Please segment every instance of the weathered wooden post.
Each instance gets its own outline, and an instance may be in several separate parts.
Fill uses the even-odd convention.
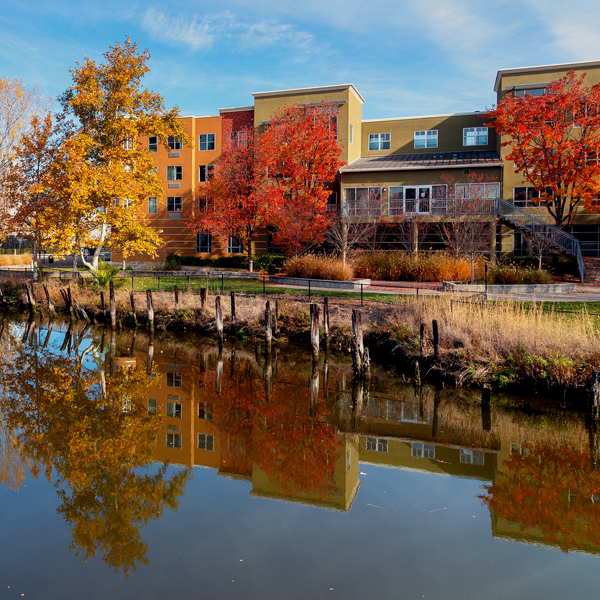
[[[154,346],[151,342],[148,346],[147,363],[147,375],[151,375],[152,373],[153,362],[154,350]]]
[[[482,391],[481,403],[482,423],[482,427],[483,431],[491,431],[491,386],[488,384],[484,384]]]
[[[591,382],[588,397],[588,412],[590,417],[594,420],[598,420],[600,417],[600,371],[593,367],[591,374]]]
[[[47,301],[49,313],[55,313],[55,309],[51,299],[49,291],[46,285],[44,283],[43,288]]]
[[[175,306],[177,306],[179,302],[179,299],[178,288],[176,284],[174,287],[174,292]]]
[[[316,419],[318,412],[319,390],[319,374],[318,365],[317,361],[313,361],[312,366],[311,378],[310,399],[310,410],[309,414],[312,419]]]
[[[69,313],[71,321],[73,318],[73,309],[71,301],[69,296],[65,290],[63,289],[59,289],[60,293],[63,299],[65,306]]]
[[[235,293],[234,291],[233,291],[230,292],[231,316],[231,330],[233,331],[235,327],[236,317]]]
[[[33,288],[33,283],[32,281],[28,281],[27,283],[28,297],[31,310],[33,310],[34,309],[36,305],[36,301]]]
[[[77,300],[77,299],[73,297],[72,300],[75,309],[84,319],[87,323],[90,323],[90,319],[85,310],[80,304]]]
[[[68,345],[70,345],[70,341],[72,333],[72,323],[70,323],[68,328],[65,334],[62,345],[61,344],[60,352],[64,352]]]
[[[358,310],[354,309],[352,313],[352,327],[354,336],[351,350],[352,354],[354,375],[359,378],[366,378],[370,377],[370,360],[368,351],[364,347],[362,320],[362,315]]]
[[[265,307],[265,325],[264,323],[265,331],[265,338],[266,350],[267,354],[270,352],[272,340],[272,331],[271,312],[270,301],[267,299]]]
[[[421,323],[420,326],[420,342],[419,347],[420,353],[420,357],[424,357],[425,341],[425,337],[426,327],[425,323]]]
[[[132,290],[130,293],[130,301],[131,305],[132,315],[134,322],[134,324],[137,328],[137,315],[135,307],[135,298],[134,293]]]
[[[106,313],[105,300],[104,293],[101,289],[100,294],[101,308],[103,315],[104,319],[106,317]]]
[[[152,293],[151,289],[146,291],[147,301],[147,308],[150,331],[152,334],[154,331],[154,315],[153,302]]]
[[[320,342],[319,329],[319,308],[317,304],[311,303],[310,306],[310,337],[313,359],[314,360],[318,360]]]
[[[360,356],[362,363],[362,358],[364,351],[363,331],[362,324],[362,314],[357,310],[353,308],[352,315],[352,327],[354,338],[356,339]]]
[[[223,323],[221,303],[221,297],[217,296],[215,300],[216,322],[216,327],[218,338],[219,344],[220,349],[223,344]]]
[[[279,301],[275,299],[275,309],[273,317],[273,331],[277,336],[278,332],[278,315]]]
[[[201,286],[200,291],[200,296],[201,308],[204,309],[206,304],[207,296],[207,289]]]
[[[416,360],[415,365],[415,384],[419,389],[421,386],[421,382],[422,384],[421,377],[421,373],[419,360]]]
[[[48,323],[48,327],[47,334],[45,340],[43,344],[43,348],[47,348],[48,347],[51,336],[54,326],[54,321],[49,321]],[[3,319],[2,324],[4,324],[4,320]]]
[[[433,337],[434,355],[434,360],[439,359],[439,339],[438,322],[434,319],[432,322]]]
[[[432,436],[434,439],[437,435],[437,433],[439,418],[438,411],[439,413],[439,405],[441,401],[441,389],[439,385],[436,385],[434,400],[434,408],[432,424]]]
[[[329,306],[328,297],[324,297],[323,304],[323,323],[325,343],[328,344],[329,342]]]
[[[272,365],[272,358],[270,352],[267,351],[265,355],[264,376],[264,382],[265,398],[266,402],[269,402],[272,389],[272,374],[273,370]]]
[[[215,379],[215,389],[217,394],[220,394],[222,389],[222,381],[224,368],[223,357],[223,353],[222,342],[220,342],[219,347],[218,357],[216,366]],[[221,298],[217,297],[217,301]]]
[[[600,446],[598,432],[598,425],[597,421],[593,420],[588,420],[587,426],[588,428],[589,441],[590,459],[591,470],[595,471],[600,463]]]
[[[329,379],[329,363],[328,358],[326,353],[324,362],[323,367],[323,389],[325,400],[329,400],[329,385],[328,387]]]
[[[111,327],[113,330],[116,326],[116,305],[114,287],[114,283],[112,279],[110,279],[109,284],[109,295],[110,315],[110,319]]]
[[[2,286],[0,284],[0,299],[4,307],[7,303],[7,298]]]
[[[352,384],[352,401],[351,424],[351,428],[354,432],[358,428],[360,417],[362,413],[364,402],[364,391],[365,393],[364,381],[354,378]]]

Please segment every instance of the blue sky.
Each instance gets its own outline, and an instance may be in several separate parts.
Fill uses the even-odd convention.
[[[178,105],[183,115],[218,115],[218,108],[252,105],[252,92],[353,82],[365,99],[363,119],[482,110],[494,103],[493,84],[498,68],[600,59],[600,4],[585,0],[533,0],[484,2],[480,0],[306,0],[297,3],[286,0],[220,1],[188,0],[184,3],[121,1],[28,0],[20,2],[5,2],[0,17],[0,77],[19,78],[29,85],[36,83],[48,94],[58,95],[72,83],[67,69],[86,56],[99,61],[108,47],[129,36],[152,54],[146,86],[164,95],[167,106]]]

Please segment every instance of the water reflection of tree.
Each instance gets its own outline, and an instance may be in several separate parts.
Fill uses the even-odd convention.
[[[600,473],[592,468],[588,451],[570,446],[542,442],[535,445],[515,445],[509,460],[505,461],[493,485],[483,486],[488,494],[480,496],[485,504],[499,517],[519,526],[521,531],[536,532],[565,551],[581,549],[587,545],[600,546]]]
[[[165,465],[154,473],[143,473],[141,469],[151,461],[158,416],[146,414],[145,396],[154,379],[142,368],[137,367],[114,370],[110,360],[106,370],[96,345],[89,346],[98,361],[94,370],[84,366],[84,351],[73,356],[58,355],[46,350],[14,345],[10,369],[3,369],[2,382],[6,398],[4,406],[5,426],[19,432],[24,454],[32,459],[34,477],[42,470],[50,481],[54,469],[56,486],[62,503],[58,510],[72,527],[73,541],[70,548],[87,558],[101,551],[104,561],[117,571],[121,568],[127,575],[139,563],[147,564],[146,545],[141,538],[140,527],[151,519],[159,518],[165,507],[174,509],[188,477],[187,470],[168,477]]]

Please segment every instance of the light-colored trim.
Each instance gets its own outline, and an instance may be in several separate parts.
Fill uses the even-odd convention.
[[[439,118],[452,117],[465,116],[480,115],[484,115],[487,113],[484,111],[472,111],[474,112],[456,113],[441,114],[427,115],[418,116],[398,117],[384,118],[378,119],[363,119],[360,123],[368,123],[383,122],[394,121],[413,120],[418,119]]]
[[[424,166],[392,167],[378,168],[374,167],[366,168],[355,168],[346,170],[345,166],[340,169],[340,173],[372,172],[394,171],[438,170],[466,168],[504,167],[504,163],[500,162],[495,162],[493,163],[480,163],[474,164],[470,163],[446,165]]]
[[[272,96],[293,95],[307,93],[311,93],[333,91],[337,91],[347,89],[351,89],[363,104],[365,100],[352,83],[348,84],[344,84],[331,86],[323,86],[315,87],[280,90],[252,93],[253,98],[260,98]]]
[[[246,107],[241,107],[223,108],[219,109],[219,113],[221,114],[226,113],[239,112],[250,111],[254,111],[254,106],[248,106]]]
[[[546,71],[585,67],[589,66],[600,67],[600,61],[583,61],[581,62],[565,63],[545,65],[533,66],[518,68],[512,68],[502,69],[497,72],[494,88],[494,92],[498,92],[500,81],[503,75],[524,73],[538,71]]]
[[[195,119],[212,118],[219,118],[220,115],[208,115],[200,116],[188,115],[186,116],[180,116],[177,118],[184,119],[191,118]]]

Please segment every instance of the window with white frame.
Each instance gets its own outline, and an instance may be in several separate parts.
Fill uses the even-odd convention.
[[[167,181],[182,181],[182,166],[167,166]]]
[[[248,131],[232,131],[230,135],[231,147],[248,148]]]
[[[430,444],[426,444],[415,442],[411,443],[411,456],[419,458],[434,459],[435,457],[435,446]]]
[[[329,129],[331,133],[332,131],[335,140],[339,139],[338,138],[338,120],[337,116],[331,116],[329,122]]]
[[[541,190],[537,190],[533,187],[515,187],[513,190],[513,201],[516,206],[535,206],[539,205],[540,199],[543,199],[543,195]],[[548,187],[545,191],[547,195],[551,195],[552,189]]]
[[[203,402],[199,402],[198,407],[198,418],[206,420],[213,420],[213,403]]]
[[[373,134],[369,134],[369,151],[386,150],[391,149],[391,133],[377,133]]]
[[[211,234],[207,233],[203,233],[199,232],[196,238],[196,253],[212,253],[212,238]]]
[[[228,254],[242,254],[244,250],[243,245],[241,238],[233,236],[228,237]]]
[[[463,128],[463,146],[471,146],[488,145],[488,127],[471,127],[469,128]]]
[[[436,148],[438,145],[438,130],[423,130],[419,131],[414,131],[414,149],[427,148]]]
[[[121,205],[122,207],[129,208],[130,207],[132,202],[130,198],[124,198],[123,200],[122,198]]]
[[[182,388],[182,378],[181,373],[175,372],[167,372],[166,377],[166,383],[167,387],[175,387]]]
[[[214,436],[212,435],[202,433],[198,433],[198,449],[201,449],[209,451],[214,451]]]
[[[199,165],[199,182],[206,182],[212,180],[214,176],[215,169],[215,165]]]
[[[158,206],[157,197],[149,197],[148,200],[148,213],[151,214],[157,214],[157,213]]]
[[[460,451],[460,463],[465,464],[483,466],[485,459],[485,453],[480,450],[467,449],[461,448]]]
[[[166,433],[166,446],[169,448],[182,449],[182,435],[178,433]]]
[[[500,197],[500,182],[491,182],[485,183],[459,183],[455,184],[455,195],[456,199],[474,199],[472,200],[488,198],[491,199]]]
[[[359,187],[355,188],[344,188],[344,203],[342,209],[344,216],[380,216],[381,212],[381,187]]]
[[[166,415],[169,417],[181,419],[182,417],[182,404],[178,402],[167,402],[166,409]]]
[[[200,134],[199,139],[199,150],[204,151],[215,150],[215,134]]]
[[[388,451],[388,440],[383,438],[378,438],[366,437],[366,449],[372,451],[387,453]]]
[[[158,148],[158,137],[156,136],[149,136],[148,139],[148,151],[151,152],[157,152]]]
[[[353,144],[353,126],[354,125],[350,124],[350,128],[349,143],[352,144]]]
[[[167,143],[168,147],[172,150],[181,150],[182,148],[182,142],[174,137],[175,136],[169,136],[167,139]]]
[[[167,197],[167,212],[182,212],[182,197]]]
[[[129,139],[125,139],[123,143],[123,149],[126,150],[132,150],[133,148],[133,140],[128,138]]]
[[[533,96],[541,96],[547,93],[547,88],[543,86],[541,87],[529,87],[514,89],[514,95],[517,97],[525,97],[526,95]]]
[[[148,410],[148,414],[156,414],[157,412],[157,401],[156,399],[148,398],[147,402]]]

